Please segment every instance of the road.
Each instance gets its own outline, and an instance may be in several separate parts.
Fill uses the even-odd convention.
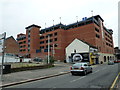
[[[80,75],[72,76],[71,73],[59,76],[54,77],[41,80],[27,83],[16,85],[8,87],[5,88],[49,88],[53,89],[58,88],[109,88],[113,82],[116,77],[118,73],[118,69],[120,72],[120,68],[117,67],[120,65],[116,64],[112,65],[108,65],[104,64],[105,65],[99,65],[95,67],[93,67],[93,73],[88,74],[85,76]]]

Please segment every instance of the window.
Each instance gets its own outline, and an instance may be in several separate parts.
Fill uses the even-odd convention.
[[[30,47],[30,45],[27,46]]]
[[[40,46],[40,49],[44,49],[44,46]]]
[[[97,28],[94,29],[98,32],[99,32],[99,29]]]
[[[108,40],[107,37],[106,40]]]
[[[45,41],[41,41],[40,44],[43,44],[44,42]]]
[[[55,38],[54,41],[57,41],[57,38]]]
[[[40,39],[44,39],[44,36],[41,36]]]
[[[26,43],[26,41],[23,42]]]
[[[22,52],[22,50],[19,51]]]
[[[30,29],[32,28],[29,28],[28,33],[30,33]]]
[[[19,47],[22,48],[22,46]]]
[[[48,35],[46,35],[46,38],[48,38]]]
[[[50,47],[53,47],[51,44]]]
[[[36,49],[36,53],[40,53],[42,51],[38,49],[37,51]]]
[[[18,43],[21,44],[23,44],[23,42]]]
[[[30,37],[30,35],[27,36]]]
[[[54,47],[58,47],[58,44],[55,44]]]
[[[26,51],[24,48],[23,51]]]
[[[51,42],[54,40],[50,39],[50,43]]]
[[[25,45],[21,46],[19,47],[21,48],[25,48]]]
[[[47,36],[46,34],[46,38],[48,38],[48,36],[49,35],[50,38],[51,36],[52,38],[53,34],[48,34]]]
[[[50,37],[54,36],[52,35],[54,34],[49,34]]]
[[[107,36],[106,32],[105,35]]]
[[[57,32],[55,32],[54,35],[55,37],[57,34]]]
[[[30,42],[30,40],[27,41]]]
[[[105,44],[108,45],[108,43]]]
[[[48,40],[46,40],[46,43],[48,43]]]
[[[41,47],[44,48],[44,46]]]
[[[100,37],[97,33],[96,36],[97,38],[101,38]]]

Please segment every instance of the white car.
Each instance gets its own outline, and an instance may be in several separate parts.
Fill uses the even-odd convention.
[[[78,63],[72,64],[74,65],[70,67],[70,71],[72,75],[79,74],[87,75],[85,74],[90,73],[92,73],[92,69],[91,65],[86,62],[82,62]]]
[[[114,65],[114,61],[110,60],[109,62],[108,60],[108,65]]]

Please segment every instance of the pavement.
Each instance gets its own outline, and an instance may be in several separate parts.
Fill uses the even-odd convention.
[[[55,67],[44,69],[31,70],[18,72],[8,74],[4,74],[3,77],[2,83],[2,87],[5,87],[17,84],[28,82],[38,80],[47,78],[60,75],[69,73],[70,69],[70,66],[73,64],[60,62],[55,62]]]

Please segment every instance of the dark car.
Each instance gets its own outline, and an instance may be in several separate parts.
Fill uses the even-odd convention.
[[[120,60],[114,60],[114,63],[120,63]]]
[[[40,58],[34,58],[33,61],[36,62],[42,62],[42,59]]]
[[[87,75],[85,74],[90,73],[92,73],[92,69],[91,65],[85,62],[80,62],[82,63],[78,63],[72,64],[74,65],[70,67],[70,71],[72,75],[79,74]]]

